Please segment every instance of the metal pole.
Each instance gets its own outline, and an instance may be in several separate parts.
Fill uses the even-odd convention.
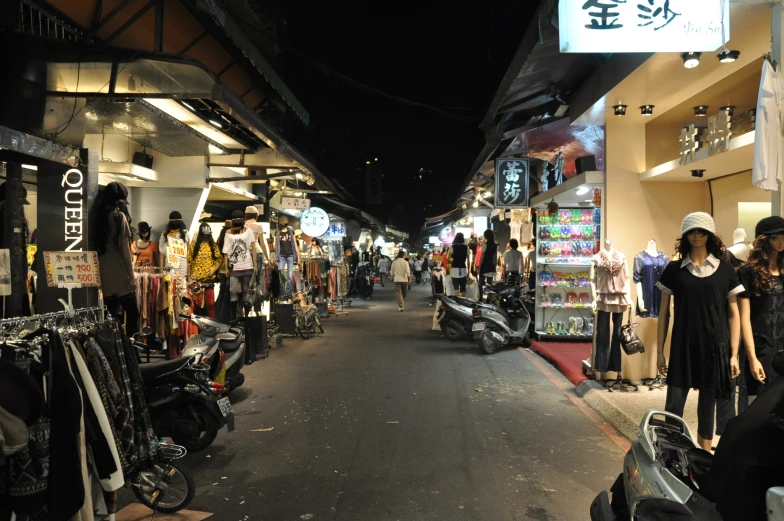
[[[6,165],[6,217],[3,248],[10,249],[10,262],[12,294],[6,300],[6,306],[5,313],[7,317],[19,317],[23,315],[24,309],[24,301],[27,297],[27,260],[25,231],[26,225],[22,200],[23,196],[22,173],[22,164],[9,162]]]

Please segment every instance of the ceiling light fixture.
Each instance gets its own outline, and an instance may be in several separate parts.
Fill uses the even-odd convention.
[[[303,175],[301,172],[297,172],[295,175],[296,178],[299,179],[303,179],[304,176]]]
[[[615,116],[624,116],[626,115],[626,111],[628,107],[627,105],[619,104],[614,106],[613,107],[613,108]]]
[[[700,117],[706,117],[707,115],[707,111],[709,107],[708,105],[701,105],[693,107],[695,116]]]
[[[210,119],[209,122],[211,124],[216,127],[220,129],[223,129],[223,127],[222,123],[214,119]]]
[[[736,50],[729,50],[725,47],[723,47],[721,52],[717,53],[717,57],[721,63],[731,63],[735,61],[739,58],[740,51]]]
[[[704,169],[700,169],[698,170],[691,170],[691,173],[692,177],[698,178],[702,178],[704,175],[705,171]]]
[[[642,116],[646,116],[646,117],[654,115],[653,114],[653,110],[655,106],[653,105],[644,105],[640,107],[641,113]]]
[[[188,103],[184,101],[180,102],[187,108],[195,112],[195,108],[191,105]]]
[[[733,105],[728,105],[720,108],[722,111],[726,112],[728,116],[732,117],[734,114],[734,109],[737,107]]]
[[[479,204],[478,201],[474,201],[472,204],[472,205],[474,208],[478,208]]]
[[[299,197],[303,195],[303,193],[301,192],[296,192],[293,194],[297,197]]]
[[[700,63],[701,52],[685,52],[681,54],[684,63],[684,67],[690,69],[697,67]]]
[[[576,193],[579,197],[579,195],[583,195],[589,192],[591,188],[587,187],[581,187],[576,190]]]
[[[487,191],[485,192],[484,192],[483,196],[486,198],[488,198],[492,196],[492,193]]]

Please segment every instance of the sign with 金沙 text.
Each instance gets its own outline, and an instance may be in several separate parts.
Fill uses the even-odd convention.
[[[47,278],[47,286],[52,287],[65,284],[100,287],[101,282],[97,252],[45,251],[44,255],[45,267]]]
[[[559,0],[559,21],[560,49],[562,53],[625,53],[648,52],[712,52],[722,47],[722,29],[724,33],[724,41],[730,41],[730,0]]]
[[[304,199],[300,197],[290,197],[283,196],[281,199],[281,209],[302,210],[306,210],[310,208],[311,204],[311,199]]]

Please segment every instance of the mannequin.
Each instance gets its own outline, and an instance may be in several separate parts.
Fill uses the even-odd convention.
[[[286,273],[286,283],[281,295],[283,300],[287,300],[291,299],[292,293],[292,282],[294,265],[299,263],[301,257],[298,242],[295,237],[295,230],[289,225],[287,216],[280,216],[278,223],[278,229],[275,244],[275,249],[279,264],[280,271]]]
[[[726,249],[731,252],[736,259],[744,263],[748,260],[750,252],[752,248],[750,244],[748,244],[746,231],[742,228],[738,228],[733,233],[733,245]]]
[[[636,255],[634,261],[633,279],[636,284],[637,296],[637,316],[644,318],[656,318],[659,314],[659,307],[661,300],[661,292],[655,285],[669,261],[669,257],[662,252],[657,250],[655,239],[650,239],[645,250]]]
[[[613,247],[611,240],[604,240],[603,250],[593,257],[590,272],[592,302],[592,311],[597,315],[595,344],[596,348],[594,367],[594,372],[618,372],[618,378],[616,382],[620,383],[621,361],[620,332],[623,321],[623,314],[628,310],[631,303],[629,296],[629,273],[626,257]],[[612,333],[609,327],[612,320]]]

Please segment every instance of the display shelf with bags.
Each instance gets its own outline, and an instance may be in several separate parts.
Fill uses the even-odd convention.
[[[592,311],[593,301],[590,292],[589,266],[593,255],[599,250],[600,230],[600,207],[583,208],[560,208],[554,213],[540,212],[537,222],[538,249],[537,254],[536,305],[536,335],[541,340],[587,341],[593,338],[594,323]]]

